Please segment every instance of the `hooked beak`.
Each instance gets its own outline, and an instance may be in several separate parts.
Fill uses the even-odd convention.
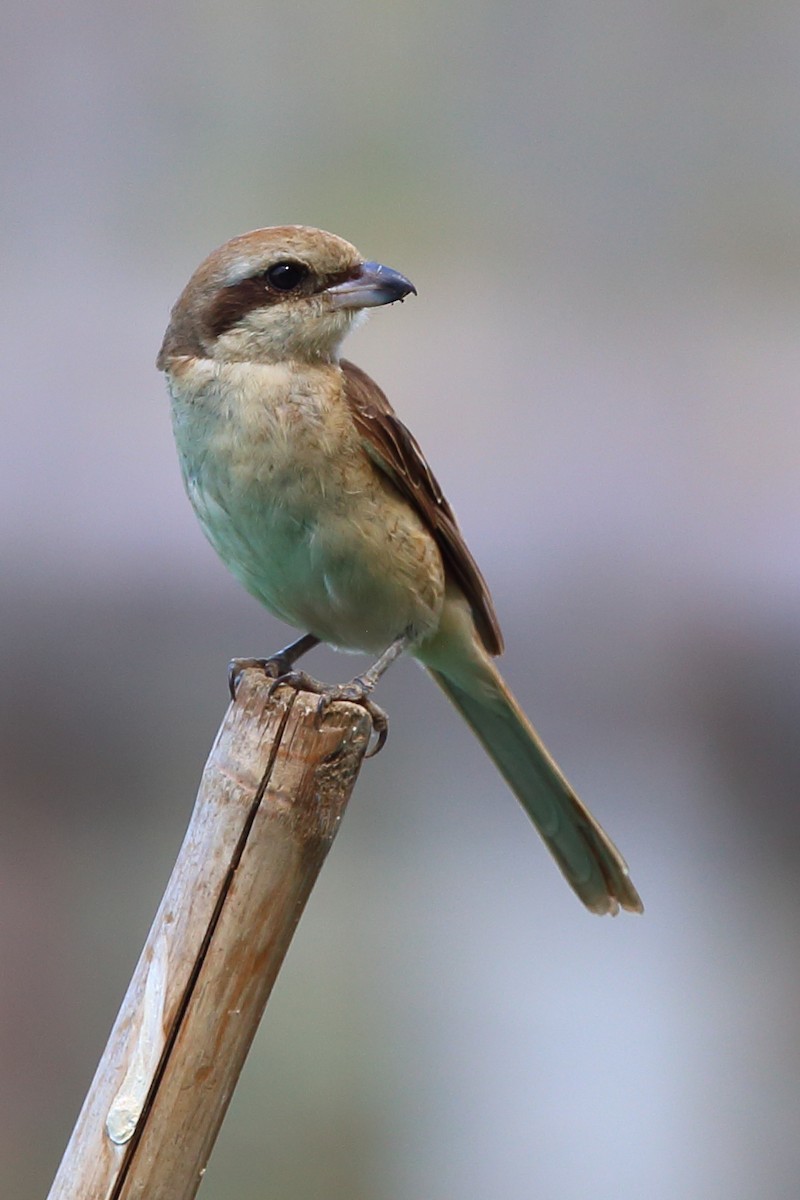
[[[417,294],[414,285],[405,277],[397,271],[376,262],[365,262],[361,266],[357,275],[346,281],[328,289],[326,294],[330,297],[332,306],[336,309],[360,309],[368,307],[379,306],[403,300],[409,294]]]

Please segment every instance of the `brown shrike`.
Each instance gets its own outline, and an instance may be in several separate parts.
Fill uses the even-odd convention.
[[[272,676],[320,691],[324,697],[353,699],[369,707],[382,740],[386,721],[369,697],[381,673],[404,650],[423,664],[475,732],[532,819],[572,888],[593,913],[643,910],[620,853],[573,792],[502,679],[492,659],[503,651],[502,637],[488,588],[464,541],[453,512],[417,444],[377,385],[359,368],[338,356],[342,341],[367,308],[393,303],[416,289],[398,272],[364,259],[354,247],[337,236],[306,226],[264,228],[235,238],[211,254],[195,272],[175,306],[156,365],[167,374],[175,434],[186,489],[206,536],[233,573],[273,614],[305,634],[270,660],[236,660],[232,672],[257,662]],[[344,687],[323,687],[293,668],[300,655],[318,643],[381,655],[373,667]]]

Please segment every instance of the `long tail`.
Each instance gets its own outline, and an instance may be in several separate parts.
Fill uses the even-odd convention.
[[[568,882],[589,910],[598,914],[616,914],[620,907],[633,912],[643,912],[642,902],[629,877],[628,868],[612,841],[576,796],[504,682],[490,658],[470,662],[468,672],[460,671],[458,681],[428,666],[428,670],[476,734],[533,821]]]

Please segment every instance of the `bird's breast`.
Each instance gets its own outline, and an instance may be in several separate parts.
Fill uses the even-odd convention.
[[[365,454],[334,369],[296,373],[289,365],[210,364],[197,369],[189,385],[171,380],[175,434],[187,491],[208,539],[240,582],[280,618],[337,645],[379,650],[409,627],[428,628],[437,617],[443,593],[443,573],[438,549],[419,519]]]
[[[324,496],[335,494],[344,477],[357,471],[360,458],[355,430],[335,402],[334,383],[322,369],[299,372],[286,364],[214,363],[203,359],[190,380],[172,389],[175,433],[185,478],[196,486],[236,505],[283,510],[299,518],[317,509]]]

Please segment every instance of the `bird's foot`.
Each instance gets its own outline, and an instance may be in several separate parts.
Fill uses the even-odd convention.
[[[232,659],[228,666],[228,683],[231,697],[234,701],[241,673],[246,669],[261,669],[268,678],[275,679],[290,674],[298,659],[319,644],[319,638],[310,633],[306,633],[267,659],[250,658]]]
[[[232,700],[236,699],[236,694],[242,673],[248,669],[255,669],[262,670],[268,678],[274,681],[291,674],[294,661],[282,651],[269,658],[235,658],[229,661],[227,677],[229,690]]]
[[[269,688],[269,696],[273,694],[278,687],[285,685],[292,687],[299,691],[308,691],[318,696],[317,713],[321,716],[332,702],[342,700],[357,704],[365,709],[371,718],[376,739],[375,745],[368,751],[366,757],[374,757],[383,747],[388,737],[388,715],[369,698],[374,684],[359,675],[345,685],[324,684],[300,670],[290,670],[274,678]],[[271,663],[276,660],[267,660]]]

